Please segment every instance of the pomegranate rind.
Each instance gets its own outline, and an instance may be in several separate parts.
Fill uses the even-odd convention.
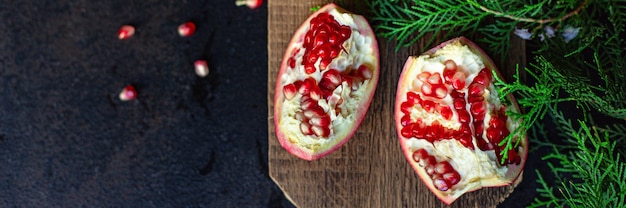
[[[402,102],[406,101],[406,95],[412,82],[417,78],[409,76],[413,64],[418,61],[418,57],[411,56],[406,61],[399,79],[394,110],[395,120],[397,132],[402,150],[409,163],[428,188],[443,202],[448,205],[452,203],[465,193],[477,190],[484,187],[516,186],[522,181],[523,168],[526,162],[527,157],[528,145],[527,137],[520,138],[519,147],[521,147],[521,161],[519,165],[512,164],[508,164],[504,178],[498,178],[478,181],[466,184],[462,187],[455,187],[458,191],[452,194],[438,190],[434,185],[432,180],[424,168],[419,166],[419,164],[412,159],[414,150],[412,148],[409,139],[402,136],[401,130],[402,128],[401,119],[404,114],[400,111]],[[446,46],[467,46],[473,54],[478,55],[485,66],[495,72],[495,76],[502,78],[501,74],[492,60],[483,50],[470,40],[464,37],[458,37],[447,41],[423,53],[422,56],[436,56],[438,51]],[[506,97],[508,102],[507,107],[519,113],[519,107],[515,99],[511,94]]]
[[[274,99],[274,122],[276,135],[281,146],[291,154],[299,158],[310,161],[316,160],[334,152],[350,140],[364,119],[374,95],[379,78],[380,65],[379,60],[379,53],[377,41],[374,32],[366,18],[360,15],[353,14],[331,2],[310,15],[295,32],[290,42],[282,60],[280,69],[276,83]],[[335,136],[331,142],[318,146],[314,149],[304,148],[295,139],[291,138],[285,133],[289,129],[283,129],[281,123],[283,104],[285,100],[283,93],[283,86],[280,80],[281,76],[288,70],[288,61],[293,51],[299,49],[294,43],[302,42],[306,33],[309,28],[309,21],[321,13],[332,11],[332,10],[351,15],[358,28],[352,28],[358,30],[359,34],[365,37],[371,37],[371,43],[368,47],[372,49],[374,58],[371,63],[364,63],[371,69],[373,73],[366,86],[361,86],[366,88],[361,99],[352,111],[356,118],[350,123],[346,125],[350,126],[344,131],[340,132],[334,132]]]

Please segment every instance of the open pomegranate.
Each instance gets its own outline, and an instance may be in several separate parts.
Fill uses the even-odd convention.
[[[495,76],[501,76],[491,59],[474,43],[462,36],[443,43],[418,57],[409,57],[405,65],[398,84],[395,106],[395,120],[401,146],[405,156],[410,164],[431,191],[446,204],[450,204],[463,194],[484,187],[492,187],[516,184],[520,181],[527,155],[527,137],[512,137],[519,141],[518,145],[506,153],[507,158],[503,163],[501,153],[505,147],[497,145],[520,125],[521,120],[513,120],[505,114],[508,109],[519,113],[518,105],[511,95],[507,100],[500,100],[494,87],[492,70],[496,72]]]
[[[368,109],[378,81],[379,73],[379,63],[378,46],[373,32],[366,19],[359,15],[352,14],[334,4],[328,4],[310,16],[295,33],[287,49],[282,61],[276,84],[274,103],[274,119],[277,137],[281,145],[290,153],[305,160],[315,160],[331,153],[343,145],[351,138],[363,119]]]

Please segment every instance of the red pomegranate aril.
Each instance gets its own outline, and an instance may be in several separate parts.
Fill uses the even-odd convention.
[[[250,8],[251,9],[256,9],[260,7],[262,5],[263,1],[261,0],[235,0],[236,6],[242,6],[244,5]]]
[[[490,80],[491,78],[490,73],[486,68],[482,70],[481,70],[474,79],[473,82],[474,83],[476,83],[485,86],[489,84],[490,84]]]
[[[460,72],[456,72],[452,78],[452,80],[451,80],[453,88],[457,90],[461,90],[464,88],[465,88],[466,81],[465,80],[466,78],[464,73]]]
[[[315,37],[314,42],[313,48],[317,48],[318,47],[326,44],[328,40],[328,35],[326,33],[322,33],[320,34],[319,34]],[[328,27],[325,25],[324,25],[324,26]],[[327,44],[326,46],[328,46]]]
[[[415,122],[412,126],[412,130],[413,136],[417,138],[421,138],[423,139],[426,135],[427,131],[426,126],[424,123],[420,122],[416,123]]]
[[[484,92],[485,88],[485,86],[477,83],[473,83],[468,87],[468,91],[469,97],[476,96],[482,96]]]
[[[292,83],[290,84],[288,84],[283,87],[283,92],[286,99],[289,100],[293,99],[294,98],[297,92],[296,86]]]
[[[468,111],[464,110],[459,110],[457,111],[458,115],[458,119],[460,123],[468,123],[470,120],[470,115]]]
[[[449,106],[441,106],[439,111],[442,116],[443,117],[448,120],[452,118],[453,114],[453,113]]]
[[[457,99],[455,98],[463,98],[465,97],[465,93],[454,90],[453,90],[449,92],[451,93],[450,94],[451,98]]]
[[[451,185],[452,186],[457,184],[460,180],[460,175],[455,171],[451,171],[453,172],[450,172],[442,174],[443,179],[447,182],[447,184]]]
[[[438,175],[436,175],[436,176],[432,178],[433,182],[433,184],[438,190],[442,191],[446,191],[450,189],[450,187],[446,181],[444,180],[442,176]]]
[[[427,81],[431,84],[435,85],[442,84],[441,75],[438,73],[437,72],[433,73],[430,77],[428,77]]]
[[[303,95],[308,95],[313,87],[314,86],[316,85],[316,82],[314,78],[308,78],[304,80],[302,84],[298,90],[299,93]]]
[[[468,97],[468,102],[473,103],[482,102],[484,101],[484,97],[480,96],[478,97]]]
[[[370,79],[373,76],[372,73],[367,66],[363,65],[361,65],[360,67],[359,65],[358,71],[359,75],[364,78],[366,79]]]
[[[483,114],[485,114],[486,110],[486,108],[485,103],[481,102],[473,102],[475,103],[471,103],[470,107],[470,111],[473,116],[477,116]]]
[[[196,25],[192,22],[188,22],[181,24],[178,28],[178,32],[181,37],[188,37],[194,34],[196,30]]]
[[[318,105],[317,104],[317,103],[308,96],[304,96],[301,98],[300,105],[301,109],[303,110],[307,110],[312,108]]]
[[[435,173],[435,166],[433,165],[428,165],[424,168],[426,172],[426,173],[431,176]]]
[[[300,125],[300,129],[303,134],[306,135],[312,135],[313,133],[311,129],[311,125],[305,122],[302,122]]]
[[[131,25],[123,25],[119,30],[117,36],[118,34],[118,38],[121,40],[127,39],[133,36],[135,32],[135,27]]]
[[[296,62],[295,58],[292,57],[288,59],[288,66],[293,69],[294,68],[296,67]]]
[[[309,109],[308,109],[303,112],[305,117],[310,118],[316,117],[320,117],[326,115],[326,114],[322,108],[318,105],[316,104]]]
[[[451,60],[447,60],[444,62],[445,70],[449,70],[456,71],[457,69],[457,65],[455,61]]]
[[[436,103],[430,100],[423,100],[422,104],[422,108],[428,112],[431,112],[431,114],[436,106]]]
[[[421,73],[417,75],[417,79],[423,82],[427,82],[428,78],[432,75],[428,72],[421,72]]]
[[[406,138],[411,138],[413,134],[413,125],[412,123],[408,123],[407,125],[403,127],[401,131],[401,135]]]
[[[415,104],[413,104],[409,102],[405,102],[401,104],[401,111],[405,113],[406,114],[410,114],[412,109],[414,105]]]
[[[330,123],[330,117],[327,115],[322,115],[324,116],[317,117],[313,117],[309,120],[310,124],[318,126],[328,126]]]
[[[330,134],[330,130],[331,129],[318,126],[312,126],[311,129],[316,136],[323,137],[328,137]]]
[[[333,33],[334,34],[329,34],[328,41],[329,44],[332,45],[336,45],[339,41],[339,37],[338,35]]]
[[[119,94],[119,99],[123,101],[127,101],[136,99],[137,97],[137,92],[133,85],[126,85]]]
[[[421,90],[422,94],[426,95],[427,96],[434,97],[433,94],[433,92],[432,85],[426,82],[423,82],[421,86]]]
[[[462,98],[455,98],[453,101],[453,105],[455,110],[459,110],[464,109],[466,108],[466,104],[464,99]]]
[[[323,98],[322,92],[320,88],[316,85],[313,85],[313,86],[310,91],[309,94],[312,100],[318,101],[319,100]]]
[[[435,173],[442,174],[449,172],[454,170],[452,166],[447,161],[444,161],[437,163],[434,168],[435,168]]]
[[[342,40],[346,40],[347,39],[351,36],[352,30],[349,26],[344,26],[346,25],[342,26],[341,26],[339,30],[339,35]]]
[[[209,74],[209,70],[207,61],[205,60],[198,60],[194,62],[194,72],[200,77],[205,77]]]
[[[311,74],[317,71],[317,70],[314,65],[315,64],[305,64],[305,71],[307,74]]]
[[[478,139],[483,140],[482,136],[483,134],[484,129],[484,125],[483,125],[482,121],[478,122],[474,122],[474,136]]]
[[[430,155],[428,155],[424,157],[419,161],[419,165],[422,167],[425,167],[429,165],[432,165],[436,163],[436,159],[432,156]]]
[[[408,92],[407,95],[407,102],[414,104],[420,104],[421,106],[422,100],[419,94],[418,94],[414,92]]]
[[[411,117],[410,114],[408,114],[404,115],[401,119],[401,122],[403,126],[407,126],[411,121]]]
[[[462,133],[464,134],[460,134],[457,139],[462,145],[472,150],[474,149],[473,143],[472,140],[472,135],[471,137],[470,133]]]
[[[434,85],[434,97],[441,99],[446,97],[448,93],[448,92],[447,88],[443,85]]]
[[[424,158],[425,158],[430,155],[428,153],[425,149],[420,149],[415,151],[414,150],[412,157],[415,162],[418,162]]]

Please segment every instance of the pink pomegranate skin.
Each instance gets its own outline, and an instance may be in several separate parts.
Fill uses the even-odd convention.
[[[417,152],[423,148],[415,147],[415,138],[407,137],[406,130],[403,135],[402,129],[407,122],[402,117],[406,115],[402,110],[407,99],[407,94],[410,90],[406,86],[412,84],[416,78],[411,76],[411,67],[418,61],[418,57],[409,57],[405,64],[399,80],[395,105],[395,120],[397,132],[403,153],[411,166],[429,189],[443,202],[448,205],[452,203],[463,194],[469,192],[474,191],[483,187],[495,187],[511,185],[516,186],[522,179],[523,168],[527,159],[528,142],[526,137],[520,138],[520,144],[515,153],[515,157],[519,157],[519,161],[506,165],[506,172],[498,178],[486,178],[475,182],[464,184],[457,181],[455,185],[450,187],[444,187],[444,189],[453,188],[460,191],[454,193],[447,190],[442,191],[434,179],[439,180],[439,178],[433,176],[432,171],[429,174],[429,170],[414,159]],[[443,48],[450,45],[459,46],[467,46],[472,53],[477,55],[487,69],[492,69],[496,73],[494,76],[502,77],[500,73],[493,62],[476,44],[464,37],[459,37],[446,41],[422,54],[429,57],[437,56],[437,52]],[[507,98],[509,105],[504,107],[514,109],[512,110],[519,112],[519,108],[513,96],[509,95]],[[437,164],[446,160],[439,157]],[[481,150],[477,146],[473,146],[477,150]],[[457,138],[449,138],[450,141]],[[464,178],[463,173],[459,177]],[[516,123],[522,121],[512,121]],[[424,157],[416,156],[419,158],[426,158]],[[430,150],[432,153],[437,151]]]
[[[379,77],[379,62],[378,45],[373,31],[368,22],[363,16],[352,14],[346,10],[334,4],[331,3],[326,5],[308,17],[304,23],[296,30],[289,44],[282,61],[275,89],[274,105],[274,115],[275,131],[280,144],[286,150],[293,155],[305,160],[316,160],[330,154],[345,144],[353,135],[363,120],[371,102],[374,94]],[[352,115],[356,118],[342,129],[334,129],[333,134],[338,135],[331,144],[325,146],[323,145],[313,150],[302,147],[295,138],[291,138],[287,132],[295,130],[281,125],[281,120],[283,111],[284,103],[286,99],[283,91],[285,87],[284,83],[281,83],[281,77],[290,69],[290,59],[296,50],[304,49],[300,47],[293,46],[303,42],[308,31],[311,20],[321,14],[334,10],[351,15],[357,28],[352,28],[353,32],[358,32],[361,36],[370,37],[372,41],[367,45],[373,52],[373,61],[363,64],[369,69],[370,75],[368,84],[360,87],[365,87],[364,94],[360,100],[356,101],[356,105],[350,106]]]

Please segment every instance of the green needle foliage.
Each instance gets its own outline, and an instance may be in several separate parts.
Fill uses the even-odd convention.
[[[579,121],[579,128],[575,127],[562,113],[553,109],[552,117],[560,133],[559,137],[565,140],[563,144],[554,144],[547,140],[547,134],[543,133],[543,141],[538,141],[539,145],[551,148],[552,152],[544,156],[542,160],[547,160],[554,180],[547,181],[537,169],[539,186],[538,191],[539,197],[535,199],[529,207],[576,207],[585,208],[626,207],[626,166],[623,146],[626,138],[626,125],[614,125],[603,128],[592,126],[583,121]]]

